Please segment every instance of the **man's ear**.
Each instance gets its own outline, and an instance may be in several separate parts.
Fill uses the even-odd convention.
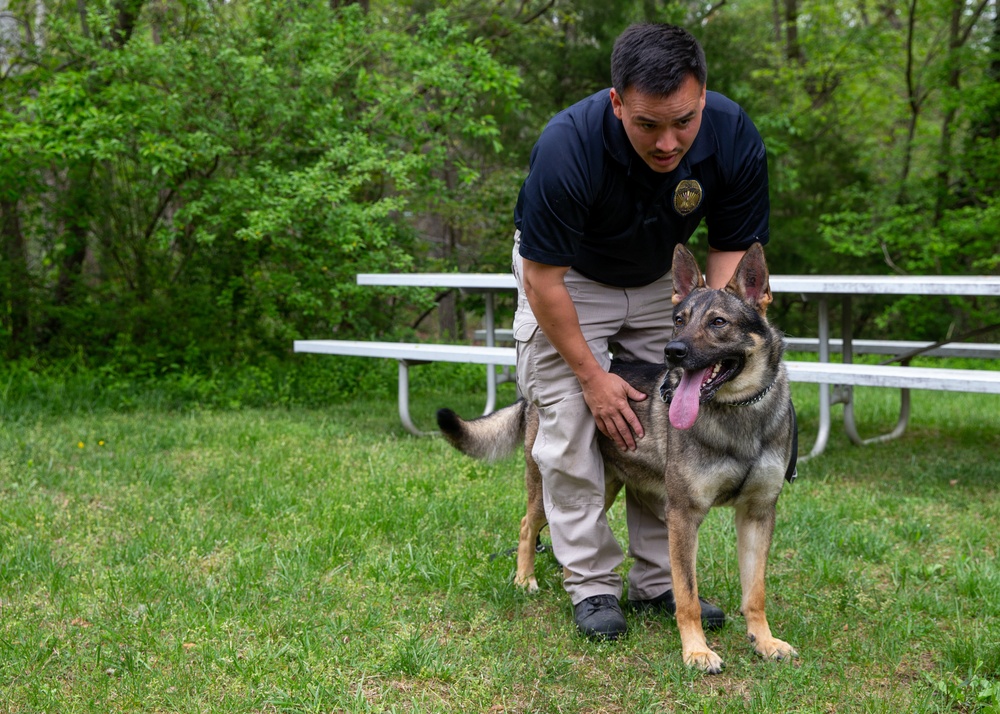
[[[622,107],[623,103],[622,98],[615,88],[610,88],[610,97],[614,115],[620,120],[622,120]]]
[[[769,273],[765,259],[764,250],[760,243],[755,242],[750,247],[741,260],[732,278],[725,289],[751,305],[763,316],[773,299],[769,284]]]
[[[677,244],[674,249],[672,266],[673,292],[672,303],[676,305],[689,295],[694,289],[705,286],[704,278],[693,254],[683,244]]]

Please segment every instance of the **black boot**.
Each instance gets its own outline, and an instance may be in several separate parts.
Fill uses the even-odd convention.
[[[629,600],[630,606],[637,612],[649,612],[660,613],[675,616],[676,610],[676,604],[672,590],[667,590],[661,595],[649,600]],[[699,597],[701,605],[701,617],[704,629],[718,629],[723,627],[725,623],[725,614],[720,608]]]
[[[617,598],[612,595],[597,595],[585,599],[574,606],[574,620],[581,633],[593,640],[616,640],[627,632],[627,625]]]

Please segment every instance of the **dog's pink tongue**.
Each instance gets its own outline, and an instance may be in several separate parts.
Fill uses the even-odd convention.
[[[694,424],[698,415],[699,407],[701,386],[710,368],[693,371],[683,370],[680,383],[674,392],[669,409],[669,418],[671,423],[675,428],[683,430],[691,428]]]

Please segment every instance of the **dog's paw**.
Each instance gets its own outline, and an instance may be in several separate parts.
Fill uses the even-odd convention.
[[[762,658],[778,661],[787,660],[798,658],[798,653],[790,644],[779,639],[771,637],[763,638],[757,638],[751,635],[749,638],[754,645],[756,651]]]
[[[686,665],[699,669],[708,674],[720,674],[723,668],[723,661],[715,652],[710,649],[684,653],[684,661]]]
[[[532,573],[531,575],[525,576],[517,575],[515,578],[515,584],[520,587],[525,589],[529,594],[533,594],[539,592],[539,586],[536,578]]]

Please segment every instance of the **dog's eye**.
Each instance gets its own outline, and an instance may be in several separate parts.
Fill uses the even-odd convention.
[[[685,323],[685,320],[683,316],[677,315],[679,316],[674,316],[674,323],[675,327],[683,327]]]
[[[728,324],[728,321],[721,317],[717,317],[712,320],[711,325],[714,327],[722,327]]]

